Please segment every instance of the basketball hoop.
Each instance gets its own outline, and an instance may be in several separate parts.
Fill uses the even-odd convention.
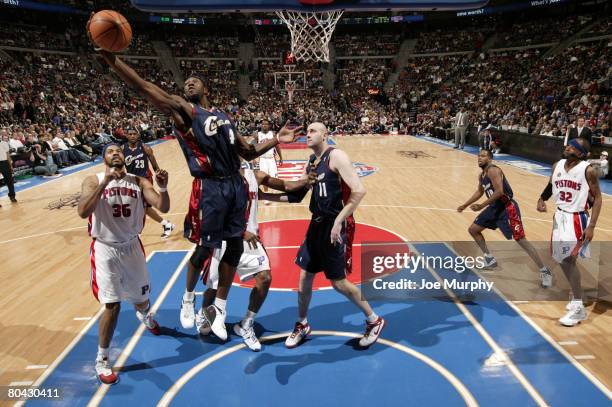
[[[316,61],[329,62],[329,43],[336,25],[342,15],[344,10],[319,11],[300,11],[282,10],[276,12],[277,16],[286,24],[290,31],[291,35],[291,52],[296,59],[302,61]]]
[[[288,95],[288,101],[290,104],[293,103],[293,97],[296,87],[296,85],[294,81],[287,80],[285,83],[285,89]]]

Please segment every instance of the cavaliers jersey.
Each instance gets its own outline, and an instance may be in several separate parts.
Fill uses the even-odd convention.
[[[588,209],[589,191],[589,186],[586,177],[586,169],[590,164],[586,161],[580,162],[568,171],[565,170],[566,159],[561,159],[553,169],[552,178],[552,189],[556,204],[558,209],[572,213],[584,211]]]
[[[506,203],[513,199],[513,192],[511,187],[505,176],[502,171],[503,195],[496,201],[490,204],[490,206],[496,206],[505,207]],[[489,198],[493,195],[495,191],[491,180],[488,176],[488,168],[499,168],[491,164],[487,169],[487,171],[483,171],[480,176],[480,184],[484,190],[485,195]]]
[[[110,181],[102,193],[99,201],[89,221],[90,235],[94,238],[108,244],[120,244],[128,242],[138,237],[143,228],[145,212],[144,198],[135,175],[127,174],[123,179]],[[98,183],[104,179],[105,173],[97,173]]]
[[[317,180],[313,187],[309,208],[314,217],[320,217],[335,218],[341,211],[351,192],[347,184],[344,183],[339,174],[332,171],[329,165],[330,154],[334,149],[329,147],[322,155],[319,163],[315,169]],[[315,162],[316,156],[312,154],[308,163],[311,164]]]
[[[193,118],[191,128],[185,134],[175,129],[175,133],[187,162],[191,175],[196,178],[213,177],[224,177],[239,174],[240,164],[239,158],[234,148],[237,131],[227,115],[223,112],[215,109],[207,110],[195,104],[192,111]]]
[[[258,138],[257,143],[261,143],[265,142],[274,138],[274,133],[271,131],[266,132],[268,133],[258,132]],[[274,148],[270,149],[260,156],[260,158],[264,158],[273,159],[274,157]]]
[[[151,175],[149,171],[149,160],[144,148],[144,144],[140,141],[139,141],[134,149],[129,147],[129,143],[125,143],[123,147],[123,151],[125,159],[125,164],[127,172],[141,177],[147,177]]]
[[[252,233],[257,235],[258,233],[257,211],[258,207],[258,194],[259,188],[255,174],[253,170],[248,168],[244,170],[244,177],[248,184],[249,208],[249,217],[247,222],[247,226],[246,230]]]

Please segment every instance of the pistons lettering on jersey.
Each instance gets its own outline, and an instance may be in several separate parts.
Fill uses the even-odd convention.
[[[573,189],[579,191],[581,190],[581,183],[576,182],[571,180],[556,180],[555,183],[556,188],[568,188]]]
[[[213,136],[217,134],[217,131],[218,127],[225,125],[229,125],[231,124],[229,120],[221,120],[216,116],[209,116],[205,121],[204,126],[204,130],[206,135],[209,136]]]
[[[125,187],[110,187],[112,188],[107,188],[103,191],[103,195],[102,199],[107,199],[110,197],[117,196],[115,195],[127,196],[138,199],[138,191],[136,190]]]

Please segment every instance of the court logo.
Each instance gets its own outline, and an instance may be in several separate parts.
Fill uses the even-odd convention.
[[[53,201],[49,202],[46,208],[50,210],[57,209],[61,209],[66,207],[71,208],[78,206],[79,200],[81,195],[79,191],[79,193],[74,193],[69,195],[63,196]]]
[[[419,158],[435,158],[435,157],[423,151],[419,150],[406,150],[404,151],[398,151],[398,154],[403,157],[408,158],[416,159]]]
[[[278,178],[286,180],[296,180],[303,174],[305,166],[307,162],[304,160],[284,160],[283,165],[278,167]],[[360,177],[364,177],[372,174],[378,171],[378,168],[364,163],[354,162],[352,164],[355,169]]]

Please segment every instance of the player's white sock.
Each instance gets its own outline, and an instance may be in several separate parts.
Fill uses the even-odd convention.
[[[252,325],[254,320],[257,313],[249,310],[247,310],[247,312],[243,320],[241,325],[244,327],[249,326],[249,324]]]
[[[545,273],[550,274],[550,270],[545,266],[544,265],[541,269],[540,267],[540,272],[541,272]]]
[[[170,222],[168,220],[164,219],[163,219],[161,223],[161,225],[165,227],[166,226],[170,224]]]
[[[192,291],[188,291],[186,290],[184,294],[183,299],[186,301],[194,301],[195,297],[195,293]]]
[[[298,319],[298,322],[303,325],[307,325],[308,323],[308,322],[307,318],[302,318],[304,319]]]
[[[224,300],[219,298],[215,298],[214,303],[214,305],[218,308],[223,311],[225,311],[226,307],[227,300]]]
[[[378,315],[374,312],[372,312],[372,314],[368,316],[367,317],[367,322],[371,323],[375,322],[378,318]]]
[[[103,348],[99,346],[98,348],[97,359],[98,360],[108,359],[109,355],[109,348]]]

